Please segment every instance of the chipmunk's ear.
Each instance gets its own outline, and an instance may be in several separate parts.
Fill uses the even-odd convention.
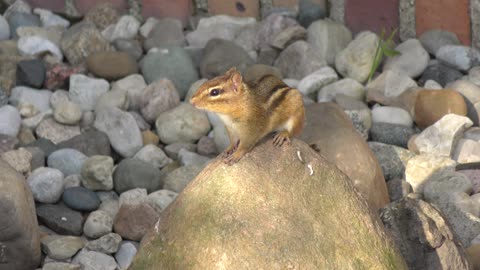
[[[234,70],[236,71],[232,73],[231,78],[232,83],[232,87],[235,92],[237,92],[241,91],[242,87],[242,84],[243,80],[242,76],[239,71]]]
[[[230,76],[235,72],[237,72],[237,70],[235,66],[232,67],[225,73]]]

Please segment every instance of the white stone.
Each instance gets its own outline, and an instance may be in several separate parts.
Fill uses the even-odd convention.
[[[148,18],[140,28],[139,31],[141,35],[146,39],[151,31],[159,21],[160,20],[154,17],[148,17]]]
[[[10,103],[15,106],[20,106],[23,104],[32,104],[37,109],[41,112],[44,112],[50,110],[50,99],[52,92],[48,90],[40,90],[22,86],[18,86],[13,88],[9,100]]]
[[[450,157],[458,140],[466,129],[473,125],[473,122],[467,117],[454,114],[448,114],[424,130],[415,138],[414,142],[417,148],[420,153],[432,154],[440,156]]]
[[[5,106],[0,107],[0,134],[5,134],[14,137],[16,137],[20,129],[21,123],[21,117],[19,111],[14,107],[9,105],[5,105]]]
[[[465,71],[469,70],[473,66],[480,64],[480,53],[477,49],[466,46],[458,45],[446,45],[441,47],[436,54],[436,58],[445,63],[455,68]]]
[[[447,157],[436,156],[428,154],[422,154],[411,158],[407,163],[405,170],[405,178],[407,182],[411,185],[414,192],[418,193],[422,193],[424,186],[430,179],[433,173],[440,171],[455,171],[456,162],[453,160]]]
[[[140,27],[140,23],[134,16],[130,15],[123,15],[118,21],[115,25],[111,25],[106,28],[102,33],[105,38],[111,42],[117,39],[130,39],[134,38],[137,34]]]
[[[41,22],[43,27],[54,26],[61,26],[67,28],[70,26],[70,22],[62,17],[58,15],[57,15],[52,12],[48,10],[39,8],[36,8],[32,11],[36,14],[39,15],[40,19]]]
[[[402,71],[409,76],[413,78],[420,76],[426,68],[430,59],[428,52],[423,48],[420,42],[416,39],[408,39],[400,44],[394,49],[401,54],[391,57],[387,58],[384,65],[383,70],[397,69]]]
[[[455,150],[453,154],[453,159],[457,161],[459,163],[467,163],[480,162],[480,142],[472,140],[464,139],[460,139],[457,144]]]
[[[25,36],[27,37],[22,37],[18,40],[17,45],[20,55],[26,55],[33,56],[44,52],[48,52],[52,54],[58,61],[63,61],[63,55],[59,47],[49,40],[45,38],[38,36]]]
[[[406,126],[410,128],[413,124],[413,120],[410,114],[405,110],[401,108],[396,107],[384,106],[377,106],[372,109],[372,120],[375,124],[380,122]]]
[[[408,76],[401,71],[397,70],[386,70],[372,81],[366,85],[367,93],[372,91],[378,93],[372,96],[380,95],[387,97],[396,97],[400,95],[408,89],[413,87],[417,87],[417,83]]]
[[[327,85],[321,88],[317,96],[317,102],[326,102],[333,101],[337,95],[343,95],[351,97],[362,102],[365,98],[365,87],[361,84],[355,80],[350,78],[346,78],[341,80],[340,80]]]

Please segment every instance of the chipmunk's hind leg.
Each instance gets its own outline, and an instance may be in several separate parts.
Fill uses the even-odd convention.
[[[303,110],[296,115],[295,115],[289,118],[283,126],[282,129],[284,130],[280,130],[274,135],[273,142],[274,145],[279,147],[283,145],[285,142],[288,146],[291,142],[291,138],[296,135],[300,134],[303,128],[304,120],[304,114]]]

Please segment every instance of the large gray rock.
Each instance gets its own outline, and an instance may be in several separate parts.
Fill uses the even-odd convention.
[[[136,123],[135,119],[128,113],[114,107],[107,107],[98,112],[95,121],[94,126],[99,130],[106,133],[113,148],[124,157],[132,157],[143,145],[142,135],[139,128]]]
[[[87,158],[87,156],[77,150],[68,148],[63,148],[65,149],[60,149],[54,152],[49,155],[47,161],[48,167],[57,169],[61,171],[64,175],[66,177],[70,175],[76,174],[80,174],[83,163]]]
[[[169,144],[177,142],[182,142],[193,143],[198,140],[203,136],[207,134],[211,127],[209,121],[205,112],[197,109],[188,103],[181,103],[180,105],[168,111],[162,113],[156,120],[156,130],[163,143]]]
[[[445,45],[438,50],[436,54],[436,58],[446,64],[450,66],[463,71],[467,71],[472,67],[480,64],[480,52],[475,48],[459,45]]]
[[[307,32],[307,40],[308,42],[322,58],[326,60],[329,65],[334,65],[336,55],[342,50],[351,42],[352,38],[352,34],[350,30],[344,25],[333,21],[329,19],[319,20],[314,22],[308,27]]]
[[[236,67],[241,72],[245,71],[250,65],[255,63],[244,49],[231,41],[220,39],[211,39],[206,45],[204,52],[204,56],[200,65],[200,72],[202,76],[206,78],[212,78],[223,74],[232,67]]]
[[[185,96],[191,84],[197,80],[198,80],[198,74],[193,62],[188,53],[183,48],[177,47],[170,47],[149,52],[143,59],[140,64],[142,73],[147,83],[149,84],[159,79],[167,78],[173,82],[181,98]]]
[[[289,78],[297,79],[299,80],[319,69],[327,64],[321,56],[317,54],[314,48],[305,41],[296,41],[281,52],[277,59],[275,61],[274,66],[280,69],[284,77]]]
[[[336,70],[345,77],[348,77],[356,80],[362,83],[366,81],[373,65],[374,57],[378,44],[379,40],[378,36],[372,32],[366,31],[358,34],[352,42],[343,50],[337,54],[335,61]]]
[[[31,191],[27,186],[27,183],[22,175],[18,173],[0,158],[1,189],[0,190],[0,214],[2,217],[0,220],[0,248],[2,251],[0,258],[2,269],[28,270],[35,269],[39,265],[41,257],[39,228],[35,212],[35,206]]]
[[[23,104],[31,104],[37,109],[42,112],[44,112],[50,109],[50,99],[52,92],[48,90],[40,90],[22,86],[17,87],[13,88],[10,96],[9,101],[12,105],[17,106],[17,107]]]

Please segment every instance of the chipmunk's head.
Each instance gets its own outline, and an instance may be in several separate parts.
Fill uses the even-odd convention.
[[[243,79],[241,74],[234,66],[223,75],[216,77],[206,82],[199,87],[195,94],[191,97],[190,102],[192,105],[199,109],[205,109],[213,112],[226,113],[232,108],[227,104],[234,104],[244,90]]]

